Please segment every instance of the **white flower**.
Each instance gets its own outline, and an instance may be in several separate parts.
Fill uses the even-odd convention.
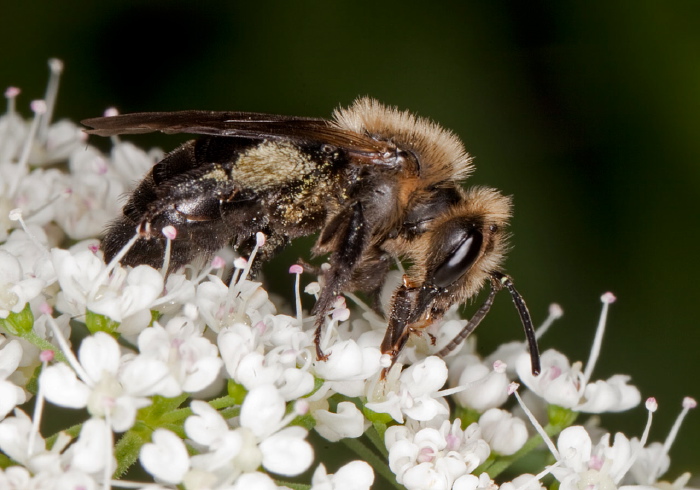
[[[218,276],[208,275],[209,280],[202,283],[197,287],[195,302],[199,309],[199,313],[208,326],[216,332],[237,322],[254,325],[263,319],[266,314],[274,314],[276,311],[269,299],[266,291],[261,287],[261,283],[244,280],[240,280],[230,289]]]
[[[62,433],[57,437],[50,450],[46,448],[46,443],[40,434],[34,434],[33,443],[30,448],[31,433],[33,429],[33,423],[25,413],[16,409],[15,416],[9,417],[0,423],[0,450],[33,472],[37,481],[53,485],[56,479],[62,482],[77,480],[95,483],[92,478],[101,476],[108,464],[110,473],[116,466],[111,454],[111,447],[108,443],[109,429],[103,421],[95,419],[86,421],[76,441],[72,445],[70,437]],[[37,488],[66,488],[57,485]],[[0,475],[0,488],[9,488],[2,485],[2,478]]]
[[[248,393],[241,408],[240,427],[231,430],[222,416],[207,404],[196,400],[191,404],[194,414],[185,421],[185,431],[195,444],[202,448],[203,452],[190,460],[192,468],[214,474],[219,478],[231,479],[236,478],[242,473],[253,472],[261,465],[268,470],[281,475],[290,476],[298,475],[307,469],[313,461],[313,450],[305,438],[307,431],[299,426],[285,427],[290,420],[285,414],[286,405],[283,399],[274,387],[268,385],[255,388]]]
[[[4,250],[0,250],[0,318],[7,318],[10,313],[19,313],[24,309],[27,303],[39,295],[45,286],[45,282],[39,279],[25,276],[20,263],[13,255]]]
[[[58,405],[73,408],[87,408],[91,415],[98,417],[108,417],[115,432],[122,432],[130,428],[134,423],[137,410],[152,403],[147,396],[158,392],[158,387],[167,374],[166,367],[161,363],[138,356],[132,357],[120,357],[119,346],[112,336],[102,332],[98,332],[93,336],[85,338],[80,347],[79,354],[80,364],[75,366],[81,379],[76,378],[76,372],[63,363],[54,364],[43,371],[40,377],[41,387],[49,401]]]
[[[94,296],[88,298],[87,308],[94,312],[105,316],[120,323],[126,317],[149,309],[163,291],[163,278],[159,272],[149,266],[140,265],[128,270],[125,274],[120,274],[115,270],[109,279],[109,283],[99,288]]]
[[[71,155],[69,164],[71,172],[69,181],[53,191],[57,194],[69,189],[64,198],[59,201],[60,211],[55,214],[55,220],[70,237],[78,240],[99,235],[104,229],[105,224],[117,217],[121,211],[120,198],[126,190],[122,184],[112,173],[108,172],[109,168],[102,155],[93,147],[89,147],[83,151],[75,152]]]
[[[80,318],[84,316],[89,294],[98,278],[106,266],[102,260],[89,250],[72,252],[55,248],[50,252],[61,290],[58,294],[56,307],[62,312],[72,314]]]
[[[410,490],[430,488],[439,489],[450,489],[457,478],[472,471],[489,456],[489,446],[481,437],[481,432],[478,424],[472,424],[463,432],[460,427],[460,420],[456,419],[454,423],[445,420],[438,429],[429,427],[415,431],[407,426],[391,426],[386,430],[385,441],[389,454],[389,466],[397,477],[397,481]]]
[[[452,488],[454,490],[497,490],[498,486],[489,476],[487,473],[482,473],[478,476],[471,474],[463,475],[456,480]]]
[[[403,424],[403,414],[413,419],[423,421],[431,420],[440,415],[448,415],[449,411],[444,400],[438,392],[447,381],[447,368],[443,360],[435,356],[431,356],[420,362],[412,365],[401,373],[398,383],[391,383],[391,379],[387,378],[383,393],[369,393],[366,407],[376,412],[388,413],[395,420]]]
[[[44,281],[44,287],[51,285],[56,279],[56,275],[48,251],[49,238],[42,227],[35,225],[27,225],[27,231],[21,229],[13,230],[6,242],[0,245],[0,249],[7,251],[11,254],[20,262],[21,268],[26,277],[32,277]]]
[[[496,452],[503,455],[512,455],[524,445],[528,438],[528,432],[524,421],[503,410],[492,408],[483,413],[479,419],[479,426],[481,427],[483,439],[488,443],[492,451]]]
[[[471,408],[479,412],[483,412],[488,409],[500,407],[508,398],[507,389],[509,382],[506,372],[506,365],[499,361],[494,362],[492,366],[488,366],[480,361],[477,356],[466,355],[462,365],[461,373],[456,384],[465,388],[453,395],[460,405]]]
[[[586,430],[580,426],[572,426],[563,430],[559,436],[557,446],[560,456],[561,466],[551,468],[551,472],[559,481],[561,490],[579,490],[582,485],[604,488],[615,489],[623,477],[629,469],[633,455],[630,442],[621,432],[615,435],[613,445],[609,444],[610,434],[605,434],[594,447]]]
[[[153,432],[151,443],[144,444],[141,449],[139,458],[145,470],[154,476],[158,481],[162,481],[169,484],[177,484],[182,482],[185,475],[189,469],[190,463],[188,454],[183,440],[178,436],[172,432],[164,429],[158,429]]]
[[[639,404],[641,400],[641,395],[636,387],[627,384],[630,378],[625,375],[614,375],[606,381],[598,380],[592,383],[586,383],[581,362],[570,365],[568,360],[563,354],[551,349],[544,352],[541,357],[542,371],[540,375],[536,377],[531,374],[529,355],[524,354],[518,359],[516,369],[521,379],[525,385],[549,403],[578,411],[593,413],[614,412],[625,411]]]
[[[610,293],[606,293],[601,296],[603,306],[588,362],[584,371],[582,362],[576,362],[572,366],[564,355],[554,350],[545,351],[541,357],[542,372],[538,377],[533,376],[529,366],[530,360],[528,355],[522,354],[516,362],[516,371],[525,385],[549,403],[579,411],[594,413],[625,411],[639,404],[641,396],[637,388],[627,384],[630,378],[624,375],[614,375],[606,381],[589,382],[599,354],[606,323],[609,304],[615,301],[615,297]]]
[[[364,461],[353,461],[346,464],[337,470],[335,474],[328,475],[324,465],[320,464],[315,471],[312,477],[311,486],[311,490],[369,490],[374,481],[374,474],[370,465]]]
[[[157,323],[141,332],[138,339],[138,346],[142,357],[160,362],[166,367],[168,374],[159,384],[158,393],[166,397],[174,397],[183,392],[198,392],[208,387],[216,379],[223,364],[215,345],[201,335],[201,332],[183,317],[172,318],[164,327]]]
[[[8,377],[13,374],[19,365],[22,355],[22,348],[18,340],[12,340],[4,345],[0,351],[0,421],[12,410],[17,406],[25,402],[26,398],[24,390],[7,380]]]
[[[316,420],[315,430],[323,437],[331,442],[335,442],[345,438],[355,438],[359,437],[364,433],[365,427],[365,419],[361,411],[351,402],[340,402],[337,407],[337,413],[333,413],[327,410],[320,409],[313,412],[314,419]]]

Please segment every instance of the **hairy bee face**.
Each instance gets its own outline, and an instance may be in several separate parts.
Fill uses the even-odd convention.
[[[442,350],[443,354],[455,347],[486,314],[497,289],[509,289],[528,333],[534,372],[539,370],[537,348],[526,307],[508,277],[499,272],[505,252],[507,236],[505,231],[511,212],[511,200],[492,189],[477,186],[465,191],[460,184],[474,168],[459,138],[432,122],[381,104],[369,98],[360,98],[348,108],[335,111],[333,121],[252,113],[193,111],[131,114],[85,120],[91,134],[106,135],[155,131],[192,133],[203,135],[170,153],[150,171],[128,199],[122,217],[109,226],[102,245],[107,261],[116,255],[138,230],[139,238],[121,261],[129,265],[145,264],[162,267],[166,243],[159,230],[171,224],[179,231],[171,246],[170,269],[175,269],[200,256],[208,256],[229,243],[245,254],[253,248],[256,232],[263,232],[268,238],[260,253],[264,261],[297,237],[320,233],[313,252],[329,255],[330,268],[324,273],[325,285],[313,310],[316,315],[316,346],[319,359],[327,358],[320,348],[321,326],[337,295],[357,289],[377,298],[393,259],[405,259],[411,264],[400,287],[394,293],[382,350],[396,359],[411,332],[417,332],[440,317],[453,305],[474,296],[489,281],[493,291],[461,335]]]

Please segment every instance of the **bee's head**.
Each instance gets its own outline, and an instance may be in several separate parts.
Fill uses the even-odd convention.
[[[507,250],[508,233],[505,231],[511,214],[511,200],[494,189],[479,187],[474,187],[463,193],[462,197],[432,222],[423,242],[428,248],[423,266],[423,283],[446,291],[460,302],[476,294],[493,271],[499,268]]]

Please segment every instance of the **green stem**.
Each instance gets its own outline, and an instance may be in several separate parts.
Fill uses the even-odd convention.
[[[152,431],[141,424],[137,425],[141,425],[141,429],[137,429],[136,426],[125,433],[123,435],[116,444],[114,454],[117,461],[117,467],[113,475],[114,478],[118,478],[124,474],[137,460],[140,450],[144,443],[150,440],[150,435]]]
[[[288,487],[292,489],[293,490],[310,490],[312,486],[308,485],[299,483],[295,483],[286,481],[279,480],[275,480],[276,485],[283,487]]]
[[[236,401],[233,397],[229,396],[224,396],[213,400],[210,400],[208,403],[214,408],[218,410],[224,408],[228,408],[237,405]]]
[[[68,363],[67,359],[61,351],[55,346],[46,340],[40,337],[33,331],[30,331],[23,334],[21,337],[38,347],[42,350],[49,350],[54,352],[54,358],[59,361],[64,363]]]
[[[218,410],[227,409],[222,411],[222,415],[225,418],[229,418],[238,415],[235,411],[240,409],[236,405],[235,401],[230,396],[224,396],[208,402],[212,407]],[[176,423],[188,417],[193,414],[192,408],[188,408],[176,409],[160,416],[159,423],[166,424],[171,424]]]
[[[380,423],[374,423],[372,427],[367,430],[365,434],[370,441],[381,454],[386,458],[388,458],[388,451],[384,442],[383,437],[383,433],[381,436],[380,433],[381,427],[379,428],[376,426]],[[386,426],[383,424],[380,425],[384,427],[382,432],[386,432]]]
[[[387,481],[391,483],[397,490],[405,490],[405,488],[396,481],[396,477],[390,469],[385,461],[378,456],[369,448],[357,439],[351,438],[345,438],[340,441],[358,455],[361,459],[365,461],[378,473]]]
[[[0,468],[7,468],[15,464],[11,459],[4,454],[0,452]]]

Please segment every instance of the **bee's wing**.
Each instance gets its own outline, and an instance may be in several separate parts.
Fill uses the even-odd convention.
[[[329,121],[322,119],[242,112],[188,111],[171,112],[136,113],[86,119],[80,122],[88,127],[86,133],[102,136],[108,136],[120,134],[136,134],[160,131],[166,133],[185,133],[260,139],[273,139],[291,141],[299,143],[326,144],[343,148],[360,157],[371,160],[383,160],[394,148],[390,143],[375,140],[368,136],[349,131],[333,126]]]

